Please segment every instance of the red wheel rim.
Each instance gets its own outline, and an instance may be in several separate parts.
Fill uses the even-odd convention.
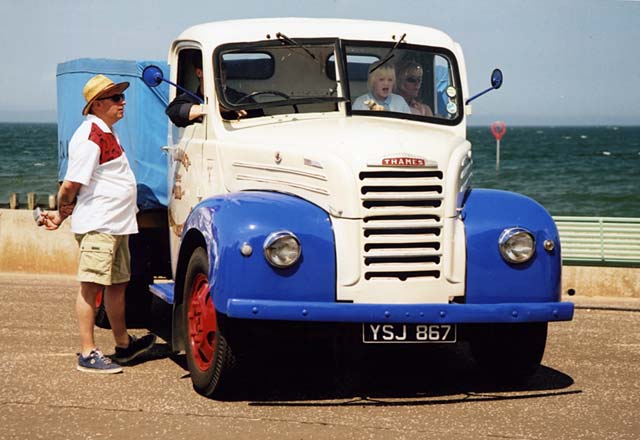
[[[216,353],[217,343],[217,324],[215,310],[209,291],[209,285],[207,277],[203,274],[199,272],[196,276],[192,285],[189,306],[188,316],[189,338],[192,356],[198,368],[202,371],[206,371],[211,367]]]

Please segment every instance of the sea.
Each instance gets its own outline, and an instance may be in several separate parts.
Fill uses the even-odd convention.
[[[472,187],[501,189],[520,193],[539,201],[553,216],[640,217],[640,127],[617,126],[597,127],[508,127],[500,143],[500,155],[499,170],[496,166],[496,143],[489,126],[468,128],[468,138],[472,142],[474,164],[472,182]],[[27,193],[35,192],[37,204],[46,206],[49,194],[55,194],[57,190],[57,125],[53,123],[0,123],[0,207],[8,207],[10,193],[17,193],[22,207],[26,207]]]

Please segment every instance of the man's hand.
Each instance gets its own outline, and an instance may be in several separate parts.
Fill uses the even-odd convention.
[[[61,185],[58,194],[58,203],[59,207],[58,211],[43,211],[41,215],[41,221],[46,230],[57,230],[64,220],[71,215],[76,203],[76,196],[81,186],[81,183],[64,180]]]
[[[41,223],[43,227],[47,230],[54,230],[58,229],[61,224],[63,220],[60,215],[59,211],[43,211],[41,214]]]
[[[190,106],[188,118],[191,121],[198,119],[207,114],[207,108],[206,106],[202,104],[198,105],[199,104],[195,104]]]

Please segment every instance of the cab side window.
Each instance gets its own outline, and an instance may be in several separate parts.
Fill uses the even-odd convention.
[[[179,52],[178,59],[178,67],[177,84],[190,93],[187,93],[180,89],[176,90],[176,95],[166,109],[166,113],[172,122],[177,127],[186,127],[195,123],[199,123],[203,120],[201,107],[198,106],[202,102],[203,96],[203,80],[202,55],[200,49],[184,49]]]
[[[179,53],[178,66],[178,74],[177,83],[184,88],[201,96],[203,95],[203,91],[201,87],[202,79],[202,55],[200,49],[184,49]],[[182,93],[177,90],[177,94]]]

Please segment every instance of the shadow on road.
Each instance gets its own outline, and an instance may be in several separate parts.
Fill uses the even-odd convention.
[[[337,359],[330,347],[317,346],[297,347],[273,347],[245,359],[232,387],[233,392],[225,396],[224,401],[248,401],[252,405],[275,406],[388,405],[434,405],[495,400],[526,399],[580,393],[580,390],[565,390],[575,383],[570,376],[547,366],[541,366],[533,376],[518,383],[504,383],[498,379],[486,376],[472,361],[465,343],[455,347],[425,347],[407,350],[393,349],[372,351],[357,359]],[[171,359],[186,371],[188,376],[184,355],[171,355]],[[344,402],[335,402],[336,399],[348,399]]]
[[[330,354],[325,360],[310,353],[291,354],[279,358],[277,362],[260,362],[261,368],[256,368],[232,399],[251,401],[251,405],[299,406],[352,405],[421,405],[450,404],[473,401],[537,398],[578,393],[578,390],[565,390],[575,383],[571,377],[550,367],[541,366],[533,377],[518,383],[505,383],[499,379],[488,377],[473,362],[465,343],[455,347],[429,347],[375,350],[365,353],[360,359],[332,360]],[[330,400],[349,399],[345,402],[318,402],[318,400]]]
[[[241,367],[234,379],[231,394],[224,397],[230,401],[248,401],[251,405],[296,406],[354,405],[427,405],[512,399],[526,399],[580,393],[579,389],[566,390],[575,383],[567,374],[543,365],[529,378],[518,383],[506,383],[498,378],[487,377],[473,361],[467,344],[463,342],[455,345],[370,346],[363,350],[350,351],[329,341],[286,341],[265,337],[251,349],[251,355],[241,360]],[[189,377],[185,356],[173,353],[168,344],[158,344],[138,362],[169,357],[186,372],[184,379]],[[169,341],[169,329],[165,325],[152,328],[153,332]]]

